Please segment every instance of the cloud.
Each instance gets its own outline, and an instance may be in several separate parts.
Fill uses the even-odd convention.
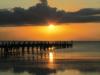
[[[48,1],[46,0],[41,0],[41,3],[39,3],[35,6],[29,7],[31,8],[25,9],[20,7],[16,7],[11,10],[4,9],[0,9],[0,26],[8,26],[12,25],[16,26],[27,25],[31,24],[34,25],[40,25],[47,24],[49,20],[50,21],[55,21],[57,23],[78,23],[83,22],[81,23],[88,22],[100,22],[100,9],[90,8],[86,8],[78,10],[80,11],[74,12],[66,12],[62,10],[57,10],[57,8],[53,8],[49,6],[44,4],[44,3]]]
[[[48,5],[48,1],[46,0],[40,0],[41,3],[45,5]]]

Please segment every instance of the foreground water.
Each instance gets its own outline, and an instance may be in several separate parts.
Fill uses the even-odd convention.
[[[31,54],[25,54],[23,57],[23,55],[18,56],[14,56],[0,57],[0,75],[100,75],[100,42],[74,42],[74,46],[73,48],[63,49],[58,49],[53,51],[49,51],[49,53],[48,54],[43,56],[42,58],[38,56],[35,55],[35,56],[30,53]]]

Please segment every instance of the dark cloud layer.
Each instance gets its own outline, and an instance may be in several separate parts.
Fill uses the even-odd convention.
[[[40,3],[39,3],[35,6],[33,6],[27,9],[22,8],[18,7],[14,8],[11,10],[4,9],[0,9],[0,24],[1,26],[12,25],[16,25],[16,26],[31,24],[36,25],[40,25],[48,23],[48,21],[55,21],[57,23],[76,23],[76,22],[78,23],[83,22],[81,23],[88,22],[100,22],[100,9],[96,9],[90,8],[82,9],[76,12],[66,12],[62,10],[57,10],[57,8],[53,8],[48,6],[49,5],[44,5],[44,3],[42,2]],[[47,1],[45,0],[40,0],[43,1]]]

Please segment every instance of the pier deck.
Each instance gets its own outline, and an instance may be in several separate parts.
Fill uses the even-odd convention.
[[[23,54],[25,54],[26,50],[28,54],[29,52],[30,54],[30,49],[32,54],[33,53],[34,54],[35,53],[39,54],[37,53],[45,53],[49,51],[47,50],[54,49],[67,48],[71,48],[73,46],[73,42],[71,41],[0,41],[0,53],[2,54],[3,53],[5,55],[11,54],[9,55],[14,54],[20,54],[20,52]]]

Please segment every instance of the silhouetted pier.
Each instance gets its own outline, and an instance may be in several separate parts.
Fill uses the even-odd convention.
[[[26,51],[29,55],[29,53],[36,54],[42,54],[40,55],[47,53],[49,52],[47,51],[54,49],[67,48],[71,48],[73,46],[73,42],[71,41],[0,41],[0,53],[6,55],[19,55],[20,53],[24,55]]]

